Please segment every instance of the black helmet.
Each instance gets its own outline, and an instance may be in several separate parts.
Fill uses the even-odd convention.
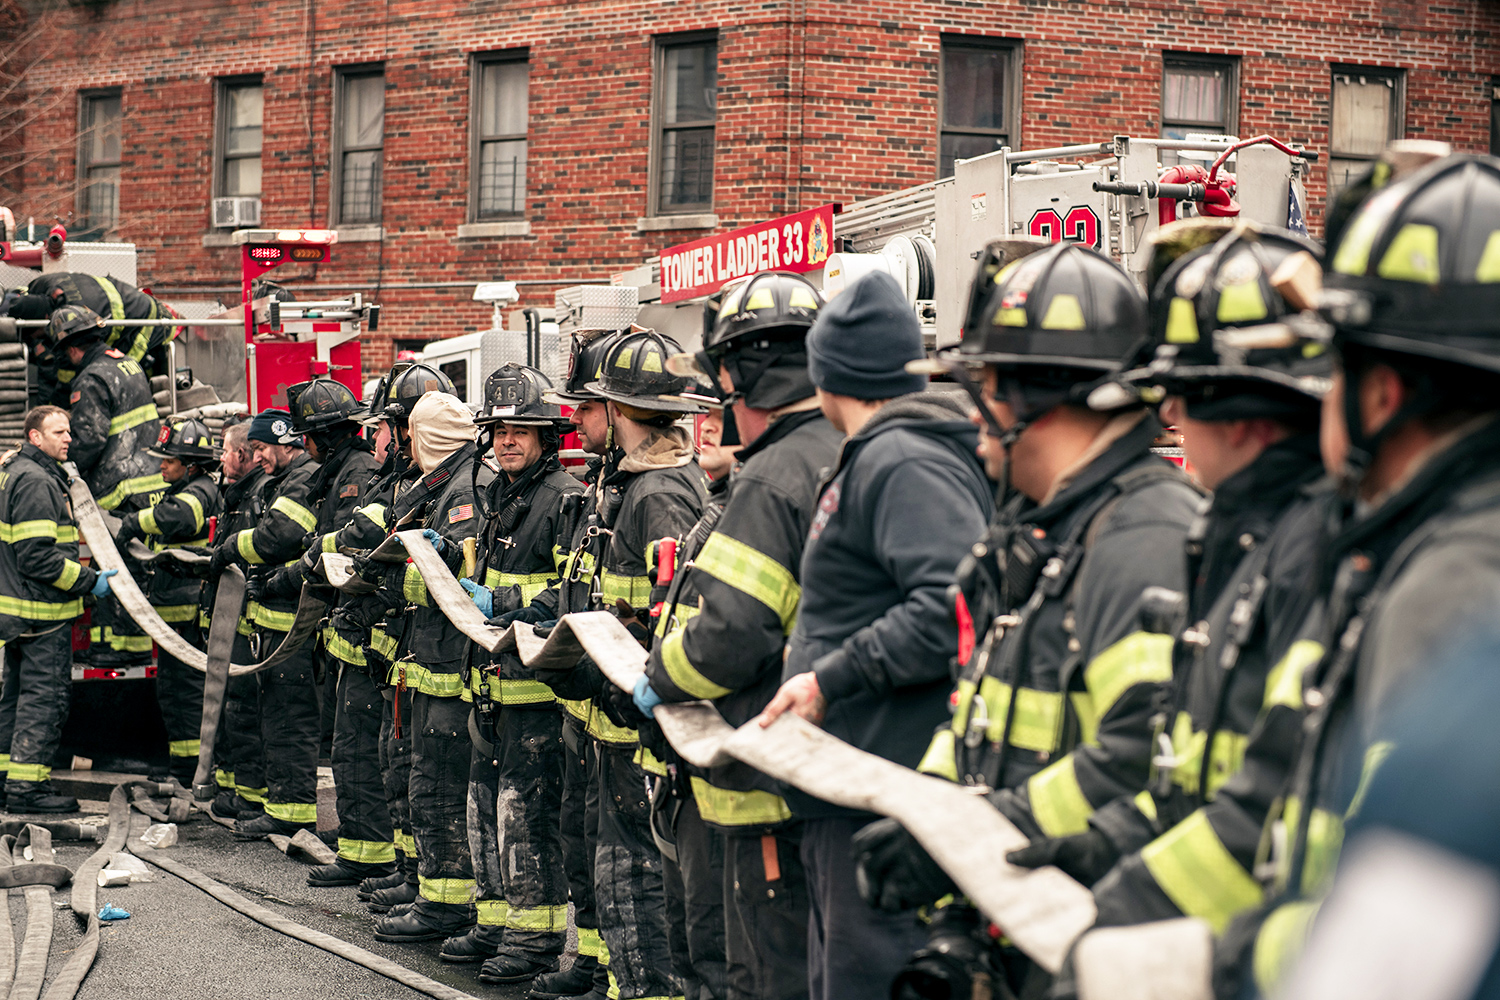
[[[542,372],[534,368],[513,363],[507,363],[489,375],[485,384],[484,402],[474,422],[479,425],[508,424],[555,427],[566,422],[558,405],[544,400],[544,394],[552,388],[552,383]]]
[[[813,284],[796,274],[766,270],[724,290],[718,315],[704,338],[704,349],[696,354],[675,356],[668,364],[671,373],[718,382],[721,363],[729,372],[735,391],[743,395],[748,406],[761,409],[775,409],[814,395],[815,390],[807,371],[805,339],[824,300]],[[715,395],[714,389],[705,386],[702,391]]]
[[[1241,224],[1213,244],[1188,251],[1169,266],[1153,290],[1150,301],[1150,340],[1136,359],[1141,366],[1122,375],[1123,382],[1138,386],[1154,385],[1187,398],[1190,415],[1201,420],[1307,415],[1327,391],[1332,373],[1326,324],[1288,304],[1271,283],[1278,266],[1297,253],[1317,256],[1319,249],[1310,241],[1293,233]]]
[[[683,352],[677,342],[654,331],[637,329],[616,339],[604,359],[602,372],[598,379],[587,384],[587,390],[603,398],[643,410],[665,413],[701,413],[700,405],[682,397],[680,393],[694,384],[694,380],[672,374],[666,367],[667,358]]]
[[[597,334],[590,330],[587,336],[576,333],[572,339],[567,375],[562,387],[550,390],[547,394],[549,401],[582,402],[602,398],[590,389],[588,385],[602,377],[604,360],[610,349],[622,335],[624,331],[608,331]]]
[[[456,395],[454,384],[448,376],[425,363],[409,364],[401,362],[393,366],[377,391],[370,407],[370,416],[391,421],[400,426],[406,426],[411,409],[422,396],[429,392],[438,392]]]
[[[67,346],[79,346],[90,338],[103,339],[106,321],[91,309],[80,305],[64,305],[51,313],[46,335],[47,345],[54,353]]]
[[[1054,382],[1060,375],[1075,381],[1089,381],[1115,371],[1143,339],[1146,327],[1143,297],[1127,273],[1107,256],[1078,244],[1061,242],[1000,264],[1007,254],[993,243],[982,254],[971,292],[961,343],[945,355],[954,360],[1001,366],[1025,381],[1029,370]]]
[[[329,378],[320,378],[287,387],[286,393],[293,420],[294,432],[301,434],[315,434],[332,430],[341,424],[354,424],[363,408],[347,386]]]
[[[202,421],[195,419],[187,419],[174,424],[162,423],[155,446],[147,450],[147,454],[157,458],[179,458],[191,464],[205,464],[219,461],[223,444]]]
[[[1378,190],[1352,214],[1336,246],[1331,247],[1319,309],[1333,324],[1335,345],[1346,343],[1500,373],[1500,199],[1500,159],[1482,155],[1453,155],[1438,160]]]

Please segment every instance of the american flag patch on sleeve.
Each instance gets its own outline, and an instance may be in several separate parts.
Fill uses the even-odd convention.
[[[448,515],[448,520],[450,524],[469,519],[473,517],[474,513],[474,509],[472,504],[464,504],[449,510]]]

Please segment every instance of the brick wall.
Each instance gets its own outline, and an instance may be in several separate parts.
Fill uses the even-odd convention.
[[[139,244],[142,282],[173,287],[223,285],[237,280],[236,249],[204,246],[211,188],[215,78],[257,72],[265,81],[263,226],[321,226],[328,221],[333,68],[380,62],[386,71],[383,242],[342,243],[329,265],[275,271],[278,280],[383,284],[384,322],[366,354],[374,364],[390,360],[390,337],[437,337],[487,327],[489,311],[465,290],[399,288],[412,282],[508,279],[569,284],[633,267],[666,246],[705,235],[702,230],[637,232],[637,219],[646,215],[653,35],[710,28],[719,32],[719,85],[714,208],[722,230],[830,201],[851,202],[935,177],[939,52],[944,33],[1015,39],[1023,46],[1018,145],[1036,147],[1158,131],[1163,50],[1239,56],[1239,133],[1269,133],[1327,154],[1331,63],[1392,67],[1406,72],[1405,133],[1479,151],[1489,145],[1490,77],[1500,71],[1496,36],[1500,7],[1481,0],[1428,5],[1379,0],[1248,2],[1041,0],[977,3],[954,0],[825,0],[499,3],[485,0],[251,2],[247,0],[108,0],[63,8],[53,33],[58,44],[25,78],[28,107],[36,113],[10,157],[26,166],[0,175],[0,200],[41,221],[73,211],[78,89],[119,85],[126,119],[120,237]],[[470,55],[523,48],[529,55],[528,236],[460,240],[456,231],[467,219]],[[551,305],[553,284],[525,284],[522,305]],[[1321,165],[1308,185],[1315,228],[1326,187]]]

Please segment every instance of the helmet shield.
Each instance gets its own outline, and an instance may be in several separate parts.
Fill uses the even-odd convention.
[[[544,394],[552,388],[552,382],[540,371],[531,367],[508,363],[489,375],[486,381],[484,403],[475,422],[481,426],[501,423],[536,426],[556,426],[565,422],[559,406],[544,399]]]

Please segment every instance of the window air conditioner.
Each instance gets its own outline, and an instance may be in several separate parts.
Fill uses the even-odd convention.
[[[259,226],[261,217],[260,212],[261,202],[259,197],[236,197],[216,197],[212,201],[212,224],[214,228],[234,228]]]

